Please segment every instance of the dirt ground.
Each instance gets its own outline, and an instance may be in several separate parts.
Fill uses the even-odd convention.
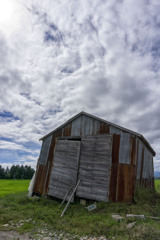
[[[15,231],[0,231],[0,240],[31,240],[31,238],[30,238],[26,235],[21,235],[19,234]]]

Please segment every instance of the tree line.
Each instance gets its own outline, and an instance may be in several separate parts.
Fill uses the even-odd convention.
[[[35,171],[30,166],[24,165],[26,166],[20,165],[22,166],[16,165],[17,166],[13,165],[9,170],[8,166],[5,170],[0,164],[0,179],[31,179]]]

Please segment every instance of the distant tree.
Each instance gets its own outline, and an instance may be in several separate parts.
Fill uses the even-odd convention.
[[[10,169],[10,177],[11,179],[15,179],[16,178],[16,174],[17,166],[15,166],[13,165]]]
[[[5,171],[1,165],[0,166],[0,179],[4,179],[5,177]]]
[[[5,179],[10,179],[10,171],[8,166],[5,171]]]
[[[5,179],[3,178],[8,179],[31,179],[35,171],[31,167],[26,165],[27,166],[20,165],[22,166],[16,165],[16,166],[14,165],[9,169],[7,166],[6,171],[0,164],[0,179]]]
[[[26,165],[24,168],[25,170],[24,179],[31,179],[35,171],[33,170],[35,169],[33,169],[29,166]]]
[[[24,171],[25,173],[24,166],[22,164],[19,170],[21,178],[22,179],[24,179]]]
[[[14,166],[16,167],[15,170],[15,179],[21,179],[21,175],[22,175],[21,169],[19,165]]]

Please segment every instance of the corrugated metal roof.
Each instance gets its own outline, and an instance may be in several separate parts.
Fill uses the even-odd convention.
[[[155,152],[148,142],[143,136],[144,135],[142,135],[138,133],[128,129],[115,124],[100,118],[82,111],[82,112],[79,113],[68,120],[63,124],[58,127],[41,138],[40,140],[43,140],[44,139],[58,130],[62,128],[66,125],[70,123],[74,120],[80,116],[84,115],[94,119],[105,123],[112,127],[118,128],[119,129],[123,131],[125,131],[136,136],[137,136],[142,139],[142,140],[149,149],[150,149],[154,156],[157,154]]]

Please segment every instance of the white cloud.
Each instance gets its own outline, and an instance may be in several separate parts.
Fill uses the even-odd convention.
[[[96,0],[76,1],[54,1],[49,0],[43,1],[38,0],[25,2],[21,0],[14,0],[14,16],[11,21],[0,26],[0,99],[0,112],[7,111],[12,113],[15,117],[0,119],[0,137],[11,138],[13,143],[3,142],[2,146],[16,148],[24,148],[24,143],[31,142],[38,143],[38,139],[47,132],[53,129],[78,112],[84,110],[110,121],[139,132],[143,134],[152,145],[157,153],[156,168],[157,170],[160,152],[159,146],[160,136],[158,120],[160,116],[160,100],[159,96],[160,86],[159,80],[160,74],[160,33],[159,29],[160,23],[159,13],[160,9],[160,4],[155,1],[150,2],[134,0],[128,1],[100,1]]]

